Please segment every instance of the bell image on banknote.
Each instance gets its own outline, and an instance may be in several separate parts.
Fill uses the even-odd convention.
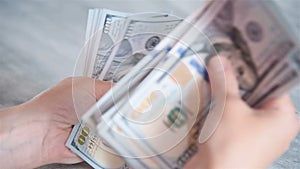
[[[225,93],[218,99],[213,97],[216,91],[212,89],[210,72],[206,69],[208,62],[215,57],[225,57],[230,61],[237,80],[241,98],[251,107],[257,107],[266,101],[286,92],[298,83],[300,78],[300,54],[299,43],[275,5],[269,2],[253,0],[225,0],[221,1],[207,1],[185,19],[168,13],[151,12],[143,13],[127,13],[104,9],[89,9],[86,33],[86,42],[81,54],[81,61],[82,75],[96,79],[113,82],[113,86],[107,93],[80,118],[80,122],[75,125],[65,145],[94,168],[109,169],[139,169],[143,168],[152,169],[168,168],[173,169],[183,168],[186,164],[198,151],[199,145],[205,143],[215,131],[222,117],[222,111],[211,111],[215,107],[223,110],[226,98]],[[220,62],[220,71],[224,67]],[[220,87],[219,91],[225,91]]]

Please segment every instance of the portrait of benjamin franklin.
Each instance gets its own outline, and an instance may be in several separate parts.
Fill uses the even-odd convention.
[[[213,41],[211,42],[214,49],[218,54],[226,56],[230,60],[235,71],[236,76],[238,80],[240,89],[246,91],[251,91],[256,85],[258,81],[258,77],[257,74],[256,69],[252,60],[251,52],[247,43],[245,39],[242,34],[238,28],[234,26],[234,1],[228,1],[212,23],[212,26],[216,28],[212,29],[215,31],[219,31],[218,34],[223,36],[222,39],[229,39],[230,43],[226,41]]]
[[[119,58],[119,60],[114,59],[114,61],[119,64],[116,64],[115,68],[110,69],[113,70],[112,78],[113,82],[118,82],[123,77],[141,60],[151,51],[153,50],[156,45],[161,41],[160,37],[153,35],[148,38],[144,41],[141,41],[142,44],[140,49],[138,50],[133,50],[133,49],[128,39],[124,39],[121,44],[121,46],[118,52],[117,53],[115,58]],[[150,35],[147,34],[143,35],[139,35],[137,36],[144,37],[142,36],[147,37]],[[137,38],[139,37],[130,37],[133,38]],[[143,39],[144,38],[139,38],[141,39]]]

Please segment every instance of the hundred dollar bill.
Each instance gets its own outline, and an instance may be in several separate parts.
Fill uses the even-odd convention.
[[[254,91],[247,99],[247,102],[252,106],[258,107],[259,106],[265,101],[274,98],[288,90],[300,81],[300,65],[299,61],[300,55],[300,48],[299,50],[294,52],[295,53],[291,53],[291,57],[288,59],[282,60],[280,65],[277,65],[272,72],[273,73],[266,78],[262,80],[264,80],[260,85],[261,88],[257,90],[258,92]]]
[[[127,13],[124,13],[110,10],[106,9],[94,9],[89,11],[89,16],[92,15],[90,18],[94,20],[87,23],[92,23],[90,31],[88,34],[90,35],[87,40],[88,46],[86,54],[85,70],[84,75],[95,78],[97,77],[95,74],[103,69],[100,69],[105,65],[107,57],[109,56],[109,52],[116,42],[118,42],[120,38],[120,33],[122,32],[122,28],[125,23],[126,19],[125,18],[131,14]]]
[[[179,36],[177,35],[181,33],[181,34],[183,33],[179,32],[176,33],[175,31],[176,34],[171,37],[173,38],[177,36]],[[189,27],[189,24],[191,23],[187,23],[183,25],[180,27],[184,26],[185,27]],[[200,11],[199,9],[198,13],[202,12]],[[190,20],[189,18],[188,22],[192,21]],[[186,30],[185,28],[182,32],[184,32],[184,30]],[[167,46],[168,46],[168,45],[167,44]]]
[[[195,144],[207,115],[209,116],[206,104],[201,105],[201,113],[192,122],[188,121],[188,127],[184,131],[191,131],[190,138],[183,138],[188,140],[167,152],[163,151],[174,144],[165,145],[164,138],[148,140],[143,139],[139,141],[127,139],[123,136],[142,138],[152,137],[154,132],[162,132],[161,125],[168,122],[172,124],[169,128],[175,130],[167,138],[174,142],[177,137],[182,137],[181,133],[172,126],[181,122],[186,116],[181,112],[187,112],[191,105],[182,107],[182,102],[176,102],[176,89],[173,93],[169,91],[177,86],[162,80],[168,79],[168,74],[175,70],[179,63],[197,53],[206,61],[216,54],[220,54],[229,58],[232,63],[236,73],[243,98],[251,105],[258,104],[280,93],[293,85],[299,77],[299,69],[291,69],[288,61],[290,57],[298,47],[295,41],[286,29],[286,25],[282,24],[278,18],[276,12],[272,11],[266,2],[229,0],[216,3],[212,2],[199,19],[198,24],[192,33],[182,36],[181,41],[186,42],[173,44],[169,54],[162,53],[163,60],[154,68],[164,70],[164,72],[152,71],[147,77],[143,76],[129,91],[134,94],[130,100],[124,97],[116,100],[116,104],[107,104],[104,109],[106,124],[99,122],[102,112],[95,117],[94,121],[99,123],[98,128],[101,134],[117,152],[126,157],[136,157],[153,156],[153,157],[141,160],[129,158],[125,160],[132,166],[142,168],[165,168],[182,167],[197,149]],[[90,66],[88,72],[92,77],[117,82],[122,82],[123,77],[141,60],[146,56],[163,37],[158,31],[156,24],[148,26],[151,30],[144,29],[148,22],[156,21],[153,14],[144,14],[139,16],[124,17],[116,20],[122,26],[126,28],[122,31],[118,30],[118,34],[107,55],[97,58],[89,58],[86,65],[96,65],[95,61],[100,58],[103,66]],[[140,127],[128,123],[128,119],[133,120],[146,121],[152,120],[159,110],[163,110],[163,116],[155,123]],[[162,106],[164,102],[163,97],[168,95],[168,90],[174,97],[167,97],[168,105],[164,110]],[[187,64],[194,68],[198,64],[196,71],[203,70],[200,62],[193,62],[195,65]],[[97,105],[88,112],[97,113],[102,106]],[[192,93],[192,87],[186,87],[181,93]],[[118,115],[119,112],[129,112],[122,114],[129,118],[125,119]],[[210,103],[210,97],[199,99]],[[94,51],[94,41],[88,51]],[[147,112],[149,106],[153,108],[151,113]],[[162,96],[156,91],[164,91]],[[196,106],[199,100],[193,99]],[[141,67],[134,71],[142,71]],[[102,38],[102,34],[97,34],[98,37]],[[166,18],[160,16],[161,21]],[[117,138],[123,142],[115,141]],[[117,93],[125,93],[118,90]],[[96,25],[101,21],[96,21]]]
[[[186,149],[187,150],[183,152],[182,157],[181,159],[181,157],[179,158],[181,162],[182,163],[183,163],[183,159],[182,158],[188,154],[185,153],[191,153],[191,149],[190,148],[192,148],[192,146],[189,148],[190,147],[185,147]],[[198,37],[193,36],[196,34],[192,34],[194,33],[192,32],[193,33],[187,36],[186,37],[185,39],[189,39],[190,38],[194,39]],[[199,130],[194,129],[193,131],[195,132]],[[195,139],[197,137],[195,136],[194,136],[194,140],[196,140],[198,139]],[[195,151],[195,147],[193,147],[193,151],[194,149]],[[175,47],[175,51],[178,51],[176,49]],[[212,16],[209,16],[210,19]],[[179,49],[179,46],[176,48]],[[207,99],[208,102],[210,99]],[[195,141],[192,143],[195,144]],[[162,162],[159,163],[162,164]],[[207,18],[206,20],[208,20]],[[200,117],[199,119],[201,119]]]
[[[128,86],[130,90],[130,86],[127,84],[135,84],[141,81],[149,72],[149,70],[153,69],[161,60],[163,60],[166,54],[181,38],[205,12],[209,6],[207,2],[206,4],[200,7],[191,15],[182,22],[155,47],[150,53],[135,66],[134,66],[132,70],[114,86],[112,90],[109,91],[82,117],[83,121],[88,122],[90,126],[94,126],[94,129],[101,118],[103,112],[105,112],[108,108],[112,106],[127,92],[124,88],[124,86]]]
[[[220,11],[216,11],[218,14],[208,27],[203,31],[214,46],[209,44],[207,48],[218,51],[217,52],[221,55],[228,57],[232,64],[236,74],[243,97],[245,100],[258,87],[260,82],[270,74],[274,67],[283,63],[282,60],[289,58],[291,53],[298,49],[297,43],[290,31],[288,31],[287,27],[278,16],[278,11],[274,11],[274,6],[271,2],[248,0],[250,1],[228,0],[224,6]]]
[[[125,74],[151,51],[152,51],[155,46],[182,21],[182,19],[168,14],[160,15],[153,17],[152,13],[150,17],[145,17],[145,13],[142,18],[137,15],[129,16],[124,24],[122,28],[123,31],[120,36],[117,42],[110,46],[115,46],[108,52],[110,55],[104,57],[107,59],[103,68],[101,72],[98,71],[96,75],[94,71],[93,77],[94,76],[99,76],[100,79],[108,80],[113,79],[114,83],[115,82],[119,81]]]
[[[100,134],[104,139],[111,140],[114,138],[123,139],[127,138],[128,142],[135,145],[135,149],[129,148],[131,151],[137,149],[142,149],[138,152],[124,151],[120,152],[117,150],[127,148],[121,143],[114,148],[127,159],[132,158],[145,157],[137,159],[141,163],[148,168],[165,168],[182,167],[185,163],[197,150],[197,140],[199,132],[199,126],[203,121],[206,111],[204,110],[210,99],[209,85],[203,78],[207,79],[203,64],[195,57],[187,57],[176,66],[173,71],[160,82],[142,86],[128,101],[135,104],[118,109],[119,114],[125,113],[122,115],[116,114],[112,119],[102,120],[104,124],[111,124],[108,131],[101,124],[97,127]],[[133,166],[138,162],[126,161]],[[113,130],[120,127],[121,131]],[[143,94],[139,92],[143,89]],[[129,141],[128,137],[133,139]],[[155,161],[149,161],[150,158]],[[104,114],[103,118],[108,115]],[[199,85],[201,91],[198,90]],[[115,120],[115,123],[110,122]],[[126,118],[120,118],[122,116]]]
[[[274,69],[275,63],[290,56],[289,54],[298,48],[290,34],[265,2],[249,1],[239,1],[230,0],[225,1],[221,9],[214,10],[216,17],[209,23],[207,27],[204,26],[202,30],[208,36],[217,51],[228,57],[232,62],[235,69],[241,90],[242,95],[246,95],[254,91],[256,87],[262,79],[267,77]],[[98,129],[103,138],[108,140],[124,136],[138,138],[143,141],[133,140],[129,142],[135,142],[140,149],[151,157],[155,155],[158,157],[152,157],[156,163],[143,162],[143,158],[139,160],[139,165],[147,166],[149,168],[158,168],[162,167],[171,168],[181,168],[185,163],[179,160],[181,156],[187,161],[190,156],[184,153],[186,149],[189,153],[193,152],[186,143],[181,150],[173,152],[170,154],[164,154],[162,149],[167,149],[170,142],[175,140],[172,136],[156,141],[150,140],[155,136],[151,135],[151,130],[160,133],[164,132],[160,127],[161,122],[157,124],[153,121],[153,126],[147,128],[147,124],[141,127],[131,123],[137,120],[151,120],[151,115],[158,112],[142,112],[150,105],[142,102],[144,101],[151,100],[151,106],[164,110],[161,106],[162,102],[158,96],[152,99],[147,99],[142,96],[150,97],[148,91],[169,91],[165,88],[153,88],[153,83],[146,84],[154,80],[152,76],[146,83],[142,83],[141,87],[136,89],[136,97],[130,106],[123,106],[117,112],[127,112],[121,116],[113,112],[113,119],[107,118],[113,122],[105,122],[110,124],[109,128],[122,129],[122,134],[118,131],[109,130],[101,128],[101,122]],[[282,75],[275,84],[275,86],[282,86],[285,90],[284,82],[291,81],[297,77],[293,69],[286,69]],[[132,153],[138,157],[140,153],[125,147],[120,142],[113,145],[114,149],[122,155],[131,157]],[[201,46],[200,50],[196,49],[192,51],[207,53],[208,56],[213,56],[211,44],[203,44],[203,37],[199,37],[201,45],[190,44],[195,48]],[[184,115],[180,114],[181,110],[172,111],[176,106],[172,105],[168,113],[175,112],[175,123],[177,119],[180,122]],[[177,63],[176,59],[167,60],[166,62],[171,61],[168,67],[172,68],[176,67]],[[278,52],[280,46],[288,44],[287,54],[283,52],[285,49]],[[199,132],[199,124],[196,128],[186,128],[188,131],[194,129]],[[268,90],[266,94],[269,97],[274,90]],[[175,129],[175,136],[182,136],[179,131],[177,134]],[[139,105],[143,105],[145,109],[139,109]],[[128,161],[133,167],[136,163]],[[174,69],[165,69],[169,73]],[[168,84],[166,85],[172,89],[172,85]],[[159,100],[156,105],[154,100]],[[131,105],[135,110],[130,109]],[[280,88],[275,89],[280,92]],[[167,101],[172,100],[168,97]],[[261,97],[266,98],[263,94]],[[108,114],[103,115],[108,117]],[[154,73],[156,75],[161,73]],[[270,85],[271,89],[274,88]]]
[[[127,43],[128,36],[147,34],[152,33],[152,36],[165,36],[171,30],[182,20],[172,15],[161,13],[151,13],[135,14],[125,13],[103,9],[94,9],[89,11],[89,19],[93,19],[93,21],[88,21],[88,25],[87,42],[85,49],[86,59],[84,73],[87,76],[100,79],[111,80],[111,76],[106,78],[100,75],[110,70],[107,65],[110,65],[128,57],[135,55],[143,55],[151,50],[160,40],[156,38],[152,39],[146,39],[141,36],[140,39],[136,38],[134,44]],[[119,56],[114,62],[113,59],[115,55]],[[139,46],[135,46],[139,39]],[[155,28],[162,28],[158,30]],[[144,43],[143,40],[147,40]],[[139,47],[139,49],[135,48]]]
[[[122,158],[115,154],[108,151],[110,149],[107,145],[103,143],[101,138],[96,134],[97,132],[91,128],[88,124],[80,122],[75,125],[70,135],[66,144],[71,150],[86,161],[90,165],[95,168],[126,168],[125,162]],[[92,71],[96,64],[101,64],[100,60],[99,62],[95,63],[96,54],[97,50],[103,51],[110,47],[108,43],[112,42],[106,37],[110,37],[110,39],[117,39],[119,35],[107,32],[107,26],[117,24],[120,26],[122,22],[126,22],[124,18],[131,14],[104,9],[91,9],[89,11],[86,36],[86,42],[84,50],[85,58],[84,70],[83,74],[86,76],[92,77]],[[119,26],[114,26],[117,28]]]
[[[93,21],[88,21],[87,31],[88,31],[86,36],[88,43],[85,49],[86,57],[84,74],[94,78],[103,79],[98,77],[94,72],[99,72],[99,65],[103,65],[102,68],[106,64],[105,60],[107,56],[103,55],[110,50],[110,47],[119,40],[122,29],[120,29],[124,23],[128,25],[127,27],[136,28],[136,30],[129,31],[129,28],[126,33],[126,40],[131,43],[131,47],[130,51],[126,51],[128,46],[120,49],[122,54],[133,51],[132,56],[128,53],[121,57],[128,57],[127,61],[123,61],[120,69],[114,77],[107,78],[104,80],[113,80],[116,82],[124,76],[129,70],[132,67],[145,55],[152,50],[155,45],[158,44],[165,34],[169,33],[181,20],[172,16],[172,17],[168,15],[159,13],[150,13],[131,16],[129,21],[139,21],[136,19],[141,19],[145,24],[128,22],[126,16],[131,15],[129,14],[107,10],[94,9],[89,11],[89,19],[93,19]],[[97,143],[101,143],[101,138],[97,136],[95,131],[88,124],[83,122],[84,123],[78,123],[74,128],[69,138],[67,145],[70,149],[83,158],[92,166],[108,166],[114,164],[114,158],[106,163],[101,160],[95,160],[95,155],[100,155],[104,157],[110,158],[108,154],[103,153],[105,149],[110,149],[104,144],[98,144],[93,143],[95,139]],[[83,126],[89,129],[89,134],[86,140],[87,145],[94,144],[89,151],[85,151],[85,144],[81,145],[75,144],[78,139],[76,137],[80,131],[84,130]],[[157,22],[168,22],[176,25],[165,24],[165,29],[155,29],[160,24]],[[99,45],[96,58],[94,56],[94,50],[98,43]],[[146,51],[142,51],[145,47]],[[89,153],[93,151],[93,155]],[[94,74],[91,74],[91,69]],[[131,25],[137,25],[134,27]],[[109,41],[110,38],[113,41]],[[128,44],[124,42],[123,44]]]
[[[79,123],[74,126],[70,136],[67,141],[66,146],[68,147],[75,153],[94,168],[100,168],[107,169],[105,168],[114,169],[128,169],[128,167],[123,159],[123,158],[118,155],[104,143],[102,139],[100,139],[96,132],[92,131],[88,126],[81,123]]]
[[[146,147],[139,147],[137,143],[132,141],[129,137],[126,137],[126,135],[124,132],[123,128],[117,125],[112,125],[111,123],[112,121],[108,119],[104,121],[109,122],[107,123],[101,123],[98,125],[98,129],[109,131],[105,133],[103,133],[105,138],[109,140],[110,140],[108,144],[114,147],[118,147],[118,152],[123,155],[128,163],[135,168],[147,168],[147,164],[144,163],[148,163],[151,166],[161,166],[155,162],[153,158],[147,158],[142,161],[142,160],[139,159],[142,157],[148,157],[148,156],[144,150],[148,148]],[[112,112],[118,111],[118,108],[114,106],[114,107],[110,108],[107,113],[114,113]],[[117,141],[122,139],[122,142]],[[118,131],[116,132],[110,132],[111,131]],[[162,168],[165,165],[161,165]]]

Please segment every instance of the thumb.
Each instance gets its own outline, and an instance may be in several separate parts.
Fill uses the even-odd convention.
[[[112,83],[93,79],[92,78],[82,77],[72,78],[72,93],[74,109],[76,113],[77,117],[76,121],[81,118],[83,114],[93,106],[112,86]]]
[[[98,100],[113,86],[113,83],[111,82],[105,81],[95,80],[95,94],[96,100]]]
[[[216,99],[223,96],[228,97],[240,97],[239,92],[238,83],[234,72],[231,65],[230,61],[224,57],[217,57],[219,56],[211,58],[208,65],[208,71],[210,79],[211,86],[212,92],[212,96]]]
[[[199,140],[200,143],[203,143],[207,141],[217,128],[218,125],[222,117],[224,110],[225,104],[229,96],[230,97],[239,97],[238,84],[230,63],[226,58],[222,57],[214,56],[209,62],[207,70],[208,71],[211,88],[211,92],[214,103],[213,107],[208,114],[200,133]]]

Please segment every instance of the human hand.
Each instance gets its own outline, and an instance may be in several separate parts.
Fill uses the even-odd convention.
[[[217,101],[225,92],[225,105],[220,104],[215,106],[211,111],[223,111],[223,116],[216,130],[207,142],[199,145],[199,152],[186,164],[186,169],[204,168],[207,169],[212,168],[216,169],[220,168],[225,169],[250,168],[248,169],[266,168],[283,153],[288,150],[290,144],[299,131],[299,122],[293,106],[288,96],[284,95],[280,97],[267,102],[257,109],[251,108],[240,98],[237,81],[233,72],[230,64],[225,58],[221,57],[220,60],[224,67],[225,77],[226,82],[224,91],[218,91],[224,87],[222,81],[224,77],[218,66],[219,59],[216,57],[209,62],[208,71],[211,78],[212,89],[219,92],[214,92],[213,96]]]
[[[105,82],[83,77],[77,77],[75,78],[68,78],[51,88],[40,94],[27,103],[8,109],[0,111],[0,122],[1,126],[0,131],[0,162],[3,168],[32,168],[51,163],[74,163],[83,161],[64,146],[73,126],[84,112],[94,104],[95,104],[98,99],[103,96],[106,91],[111,88],[112,84],[109,82]],[[15,163],[17,159],[19,163]]]

